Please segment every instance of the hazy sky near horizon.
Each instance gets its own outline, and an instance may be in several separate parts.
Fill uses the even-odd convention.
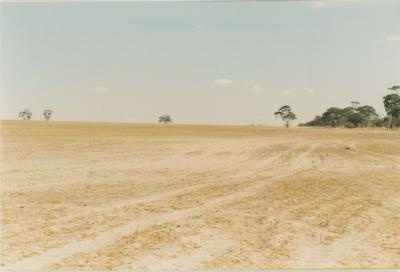
[[[1,119],[15,119],[19,111],[28,108],[32,110],[34,119],[43,119],[42,112],[45,108],[55,110],[54,120],[114,121],[127,122],[156,122],[159,115],[169,113],[176,123],[246,124],[254,123],[280,124],[273,114],[281,105],[290,104],[301,122],[309,120],[330,106],[345,107],[353,100],[376,107],[380,114],[384,113],[382,99],[388,86],[400,83],[400,0],[368,1],[345,0],[341,1],[195,2],[125,2],[25,3],[1,3]]]

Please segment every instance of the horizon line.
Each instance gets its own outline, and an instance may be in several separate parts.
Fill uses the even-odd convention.
[[[160,125],[164,126],[169,125],[167,126],[176,125],[183,125],[216,126],[261,126],[276,127],[280,127],[280,125],[263,124],[259,123],[240,124],[236,123],[236,124],[223,123],[217,124],[219,123],[181,123],[173,122],[168,124],[164,124],[157,122],[140,122],[108,121],[101,121],[79,120],[52,120],[48,121],[44,120],[32,120],[10,119],[0,119],[0,123],[5,122],[32,122],[55,123],[82,123],[105,124],[121,124],[144,125]],[[296,127],[299,125],[293,125],[290,127]],[[281,126],[284,127],[284,125]]]

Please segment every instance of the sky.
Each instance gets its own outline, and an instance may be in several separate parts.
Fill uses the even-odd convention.
[[[345,0],[339,1],[324,1],[185,2],[71,2],[1,3],[1,119],[16,119],[19,111],[27,108],[33,111],[33,119],[42,120],[45,108],[54,110],[53,120],[66,120],[155,123],[161,114],[169,114],[176,123],[223,124],[280,124],[273,114],[281,105],[289,104],[298,117],[298,122],[305,122],[332,106],[345,107],[355,100],[375,107],[380,114],[384,114],[382,100],[388,86],[400,83],[400,0],[368,1]]]

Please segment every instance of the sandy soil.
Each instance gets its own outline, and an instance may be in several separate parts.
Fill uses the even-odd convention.
[[[142,125],[19,121],[2,121],[2,182],[1,265],[9,269],[108,269],[161,268],[220,269],[317,268],[381,268],[400,267],[400,133],[377,129],[317,129],[295,128],[291,129],[243,126]]]

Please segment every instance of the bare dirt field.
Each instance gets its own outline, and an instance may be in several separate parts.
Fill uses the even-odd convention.
[[[378,129],[323,129],[238,126],[146,125],[59,122],[2,121],[2,179],[1,264],[8,269],[130,269],[142,268],[239,269],[300,268],[381,268],[400,267],[400,131],[389,131]]]

